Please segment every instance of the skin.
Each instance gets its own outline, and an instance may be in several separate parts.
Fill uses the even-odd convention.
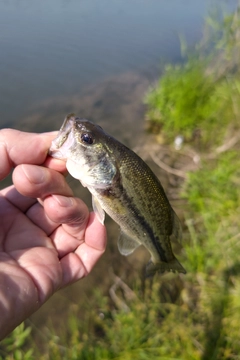
[[[0,333],[1,340],[18,325],[43,305],[57,290],[86,276],[92,269],[106,248],[106,229],[97,219],[93,213],[89,213],[87,206],[79,199],[74,196],[64,177],[66,172],[65,163],[59,160],[48,157],[47,153],[52,140],[56,137],[56,133],[35,134],[22,132],[10,129],[0,130],[0,157],[1,161],[0,174],[0,181],[13,169],[13,185],[0,191]]]

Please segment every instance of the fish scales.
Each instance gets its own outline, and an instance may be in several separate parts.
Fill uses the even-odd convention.
[[[181,238],[181,227],[178,219],[168,200],[160,181],[143,160],[131,150],[106,133],[98,126],[84,119],[76,118],[74,114],[70,114],[65,120],[60,132],[50,148],[50,156],[66,159],[69,172],[81,181],[83,185],[88,187],[93,196],[93,208],[102,220],[102,208],[120,226],[121,234],[118,243],[118,248],[122,254],[127,255],[133,252],[138,246],[143,245],[151,253],[151,259],[147,267],[147,275],[152,275],[156,272],[175,271],[185,273],[185,270],[173,254],[171,246],[170,237]]]
[[[115,155],[117,158],[119,166],[119,171],[121,175],[113,185],[115,189],[114,193],[107,201],[108,193],[100,194],[102,197],[102,203],[109,201],[108,207],[113,209],[109,215],[118,223],[122,226],[120,227],[128,232],[130,227],[133,236],[139,238],[146,232],[145,238],[147,242],[149,238],[149,246],[152,246],[152,242],[155,247],[160,250],[161,260],[166,261],[173,257],[169,248],[168,244],[161,243],[161,239],[158,235],[161,229],[161,233],[167,236],[172,234],[172,212],[167,199],[158,180],[152,173],[143,161],[136,156],[133,157],[132,151],[129,156],[128,151],[119,152],[119,157],[116,151]],[[128,210],[123,217],[121,212],[115,211],[114,200],[115,198],[124,209]],[[129,168],[131,168],[134,176],[129,175]]]

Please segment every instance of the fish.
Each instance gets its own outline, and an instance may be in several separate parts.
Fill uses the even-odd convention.
[[[83,186],[88,188],[92,196],[92,206],[99,220],[103,225],[106,213],[120,226],[120,235],[118,241],[118,248],[121,254],[126,256],[133,253],[141,244],[147,249],[151,256],[150,260],[146,267],[146,277],[152,276],[156,273],[162,273],[166,271],[187,273],[173,253],[171,243],[172,238],[181,240],[181,224],[169,201],[159,180],[146,163],[133,151],[107,133],[98,125],[86,119],[77,117],[73,112],[66,117],[56,138],[52,141],[49,151],[49,155],[56,158],[65,160],[67,169],[70,174],[81,182]]]

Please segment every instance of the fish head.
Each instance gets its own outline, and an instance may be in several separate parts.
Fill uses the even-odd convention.
[[[99,154],[102,150],[103,144],[100,140],[100,132],[103,138],[105,134],[101,127],[93,123],[88,120],[79,118],[73,114],[69,114],[65,119],[56,138],[52,142],[49,153],[52,157],[62,159],[66,159],[70,156],[73,158],[84,155],[83,153]]]
[[[107,145],[108,136],[101,127],[88,120],[76,117],[74,114],[69,114],[65,119],[63,124],[57,136],[53,141],[49,150],[49,155],[55,158],[66,160],[66,166],[70,174],[81,181],[86,186],[104,187],[110,184],[116,172],[116,165],[113,157],[112,157]]]

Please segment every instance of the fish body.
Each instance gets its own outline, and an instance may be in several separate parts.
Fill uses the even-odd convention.
[[[172,252],[170,237],[181,238],[181,229],[180,222],[170,204],[159,180],[143,160],[138,155],[108,134],[99,126],[85,119],[76,118],[74,114],[70,114],[65,120],[56,139],[52,143],[49,154],[54,157],[66,160],[66,167],[72,176],[80,180],[82,184],[88,188],[93,197],[93,208],[103,224],[105,211],[120,227],[121,232],[118,242],[118,247],[121,254],[129,256],[138,246],[142,245],[151,253],[151,259],[146,269],[147,276],[152,275],[157,272],[172,271],[187,273]]]

